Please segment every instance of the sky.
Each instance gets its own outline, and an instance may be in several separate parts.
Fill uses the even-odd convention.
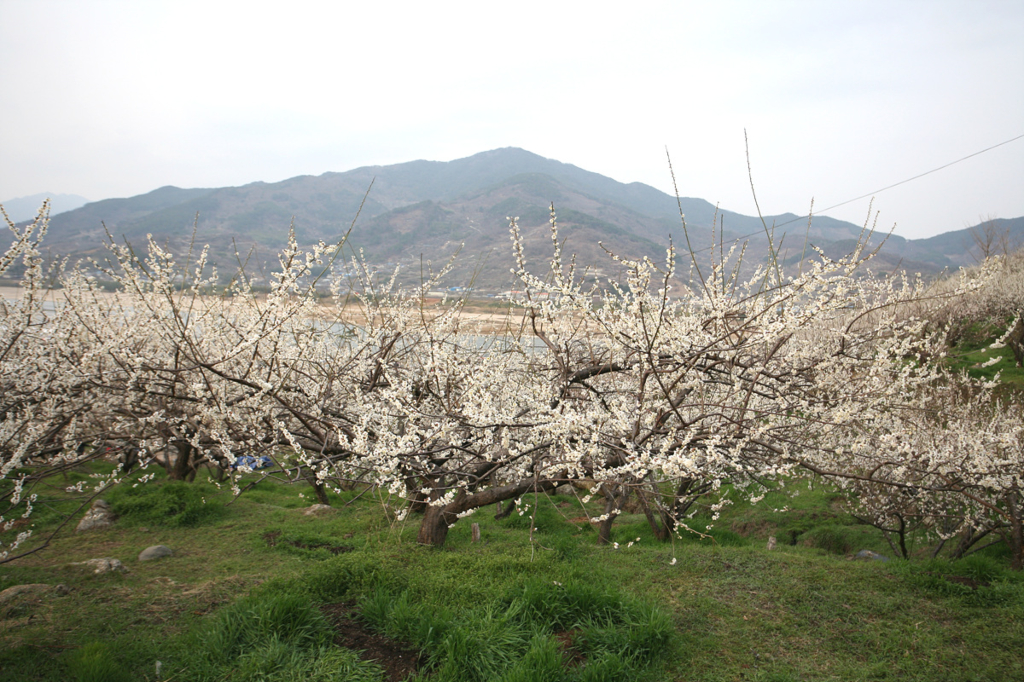
[[[806,213],[813,197],[816,212],[885,187],[1024,134],[1024,1],[846,0],[671,2],[416,2],[354,3],[47,0],[0,0],[0,200],[46,192],[79,194],[92,200],[141,194],[161,186],[220,187],[421,159],[445,161],[511,145],[626,182],[640,181],[672,193],[666,150],[671,154],[680,195],[705,199],[735,212],[755,214],[746,158],[745,132],[757,199],[764,214]],[[1024,139],[1017,140],[874,196],[879,226],[911,239],[963,228],[988,218],[1024,216]],[[860,224],[868,218],[869,197],[823,213]]]

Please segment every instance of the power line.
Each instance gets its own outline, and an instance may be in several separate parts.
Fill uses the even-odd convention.
[[[849,200],[844,201],[821,210],[818,214],[822,214],[828,211],[865,198],[870,197],[887,190],[910,182],[944,169],[971,158],[1005,145],[1024,138],[1024,134],[1022,134],[945,164],[925,172]],[[809,218],[811,215],[803,215],[785,222],[774,225],[774,227],[779,227]],[[761,233],[760,230],[737,237],[738,241]],[[711,249],[712,247],[703,248],[692,253],[700,253]]]

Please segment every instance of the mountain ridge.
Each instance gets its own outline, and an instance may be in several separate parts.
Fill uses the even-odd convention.
[[[16,223],[34,219],[44,200],[49,199],[51,208],[51,216],[76,209],[90,202],[84,197],[73,194],[63,194],[47,192],[0,201],[8,215],[8,217]]]
[[[148,235],[175,251],[185,252],[195,230],[199,243],[209,243],[216,259],[233,262],[232,250],[254,248],[267,256],[282,246],[292,225],[300,245],[336,241],[352,227],[350,242],[372,263],[390,267],[405,263],[418,276],[420,260],[439,262],[461,247],[465,256],[492,254],[484,271],[475,270],[470,257],[452,275],[463,284],[475,273],[477,286],[493,288],[505,285],[511,258],[507,216],[519,216],[528,258],[544,264],[550,253],[549,206],[554,201],[567,253],[576,253],[578,261],[608,276],[612,268],[604,248],[627,257],[650,257],[662,261],[670,235],[679,249],[685,243],[679,209],[685,214],[690,245],[706,260],[714,226],[719,241],[724,227],[725,242],[747,236],[749,257],[760,261],[768,251],[764,225],[772,228],[791,259],[793,246],[807,240],[834,256],[860,236],[863,227],[828,217],[815,217],[808,230],[806,219],[790,213],[760,218],[720,209],[703,199],[671,196],[642,183],[622,182],[512,146],[446,162],[419,160],[385,166],[363,166],[349,171],[297,176],[273,183],[259,181],[236,187],[183,189],[169,185],[135,197],[97,201],[52,217],[46,246],[51,252],[79,256],[100,256],[106,233],[140,247]],[[928,273],[972,263],[968,229],[913,241],[891,234],[877,257],[880,268],[901,266]],[[1024,218],[995,221],[1015,242],[1024,243]]]

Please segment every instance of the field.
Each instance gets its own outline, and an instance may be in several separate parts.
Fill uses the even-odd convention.
[[[614,526],[615,547],[600,546],[574,495],[530,495],[523,499],[524,512],[495,521],[492,506],[454,525],[443,549],[416,545],[416,516],[399,524],[372,492],[331,495],[332,510],[307,517],[310,488],[266,479],[235,500],[211,483],[154,482],[134,489],[127,484],[106,496],[122,515],[112,528],[77,534],[68,528],[48,548],[0,568],[0,588],[40,582],[69,588],[21,595],[0,605],[0,677],[6,680],[773,680],[1014,680],[1024,678],[1024,578],[995,547],[956,562],[926,558],[931,546],[915,547],[918,558],[908,562],[852,559],[862,548],[891,555],[879,533],[844,514],[829,488],[770,494],[755,507],[745,502],[727,508],[704,539],[688,534],[670,544],[655,541],[642,514],[623,514]],[[76,502],[62,489],[91,473],[79,469],[41,493],[34,518],[38,537]],[[119,558],[128,572],[97,575],[71,563],[97,557]],[[135,560],[141,550],[157,543],[172,547],[174,556],[147,562]],[[689,525],[702,531],[710,522],[700,509]],[[470,522],[480,523],[481,541],[472,543]],[[775,550],[765,548],[769,535],[777,537]]]
[[[692,286],[669,295],[676,259],[669,248],[664,271],[651,261],[625,263],[629,275],[595,294],[562,254],[554,215],[549,273],[527,271],[522,232],[511,223],[518,288],[534,292],[506,317],[502,305],[451,305],[434,298],[445,268],[409,292],[363,271],[357,305],[345,273],[322,274],[334,294],[326,299],[314,288],[333,247],[302,253],[292,235],[268,290],[255,289],[243,264],[226,286],[203,254],[186,264],[152,242],[144,262],[129,247],[112,246],[111,291],[82,269],[54,274],[62,290],[54,296],[40,248],[45,220],[14,230],[20,241],[0,258],[0,274],[18,259],[26,265],[19,295],[0,300],[0,677],[12,680],[523,682],[774,680],[1024,680],[1024,404],[1022,400],[1024,252],[936,282],[859,274],[871,258],[859,249],[839,260],[821,259],[787,275],[777,260],[742,284],[725,255]],[[75,526],[109,511],[117,518],[82,533]]]

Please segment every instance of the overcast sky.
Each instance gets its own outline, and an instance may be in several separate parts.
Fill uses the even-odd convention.
[[[748,133],[758,199],[765,213],[805,212],[813,196],[818,210],[878,189],[1024,134],[1024,1],[970,1],[631,2],[312,3],[0,0],[0,200],[46,192],[80,194],[92,200],[140,194],[164,185],[218,187],[419,159],[452,160],[497,147],[516,146],[626,182],[639,181],[672,192],[664,148],[671,152],[682,195],[703,198],[740,213],[754,213],[744,153],[744,128]],[[910,238],[963,228],[984,218],[1024,216],[1024,138],[876,196],[881,223]],[[859,223],[866,219],[867,198],[826,213]]]

